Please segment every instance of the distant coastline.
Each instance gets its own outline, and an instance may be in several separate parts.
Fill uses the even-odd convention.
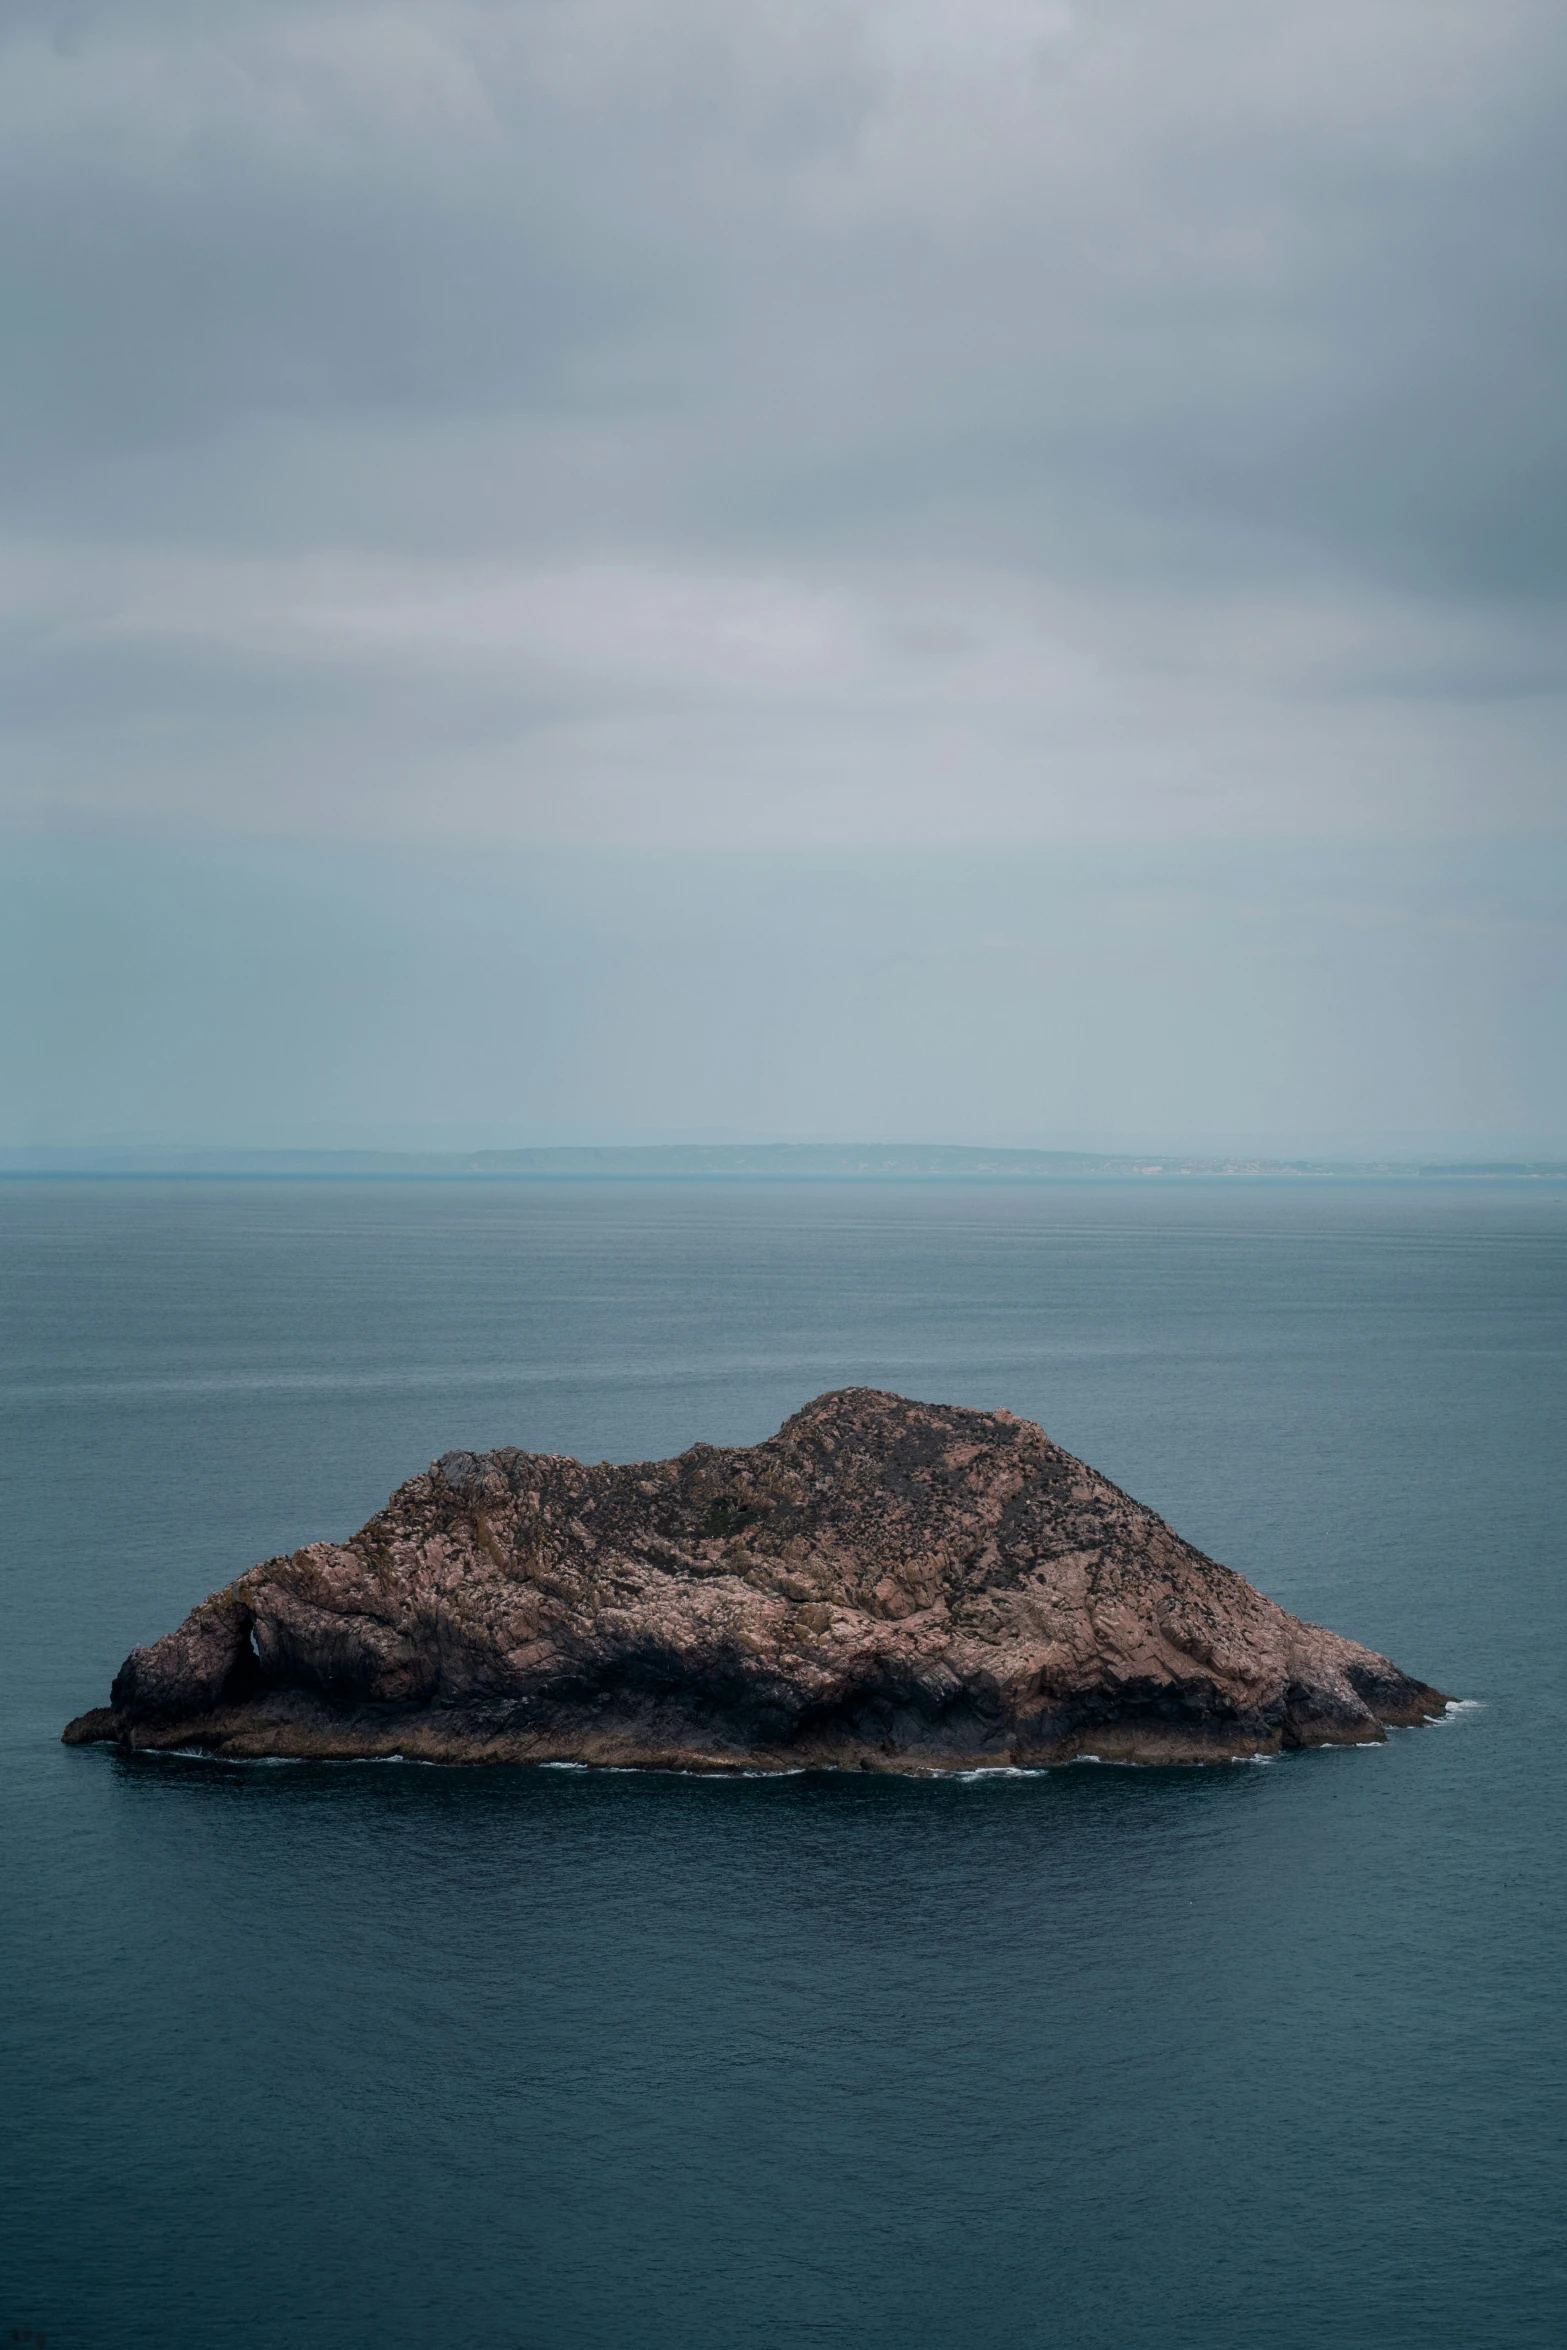
[[[466,1152],[408,1152],[365,1150],[246,1150],[193,1146],[0,1149],[0,1177],[98,1177],[505,1180],[950,1181],[1025,1183],[1215,1179],[1470,1180],[1567,1180],[1567,1158],[1349,1159],[1175,1153],[1111,1154],[951,1145],[764,1145],[563,1146]]]

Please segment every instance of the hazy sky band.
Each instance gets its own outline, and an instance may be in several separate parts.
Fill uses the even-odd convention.
[[[440,1147],[769,1139],[975,1141],[1039,1146],[1462,1150],[1470,1136],[1492,1148],[1567,1151],[1559,1078],[1567,908],[1567,851],[1558,846],[1308,848],[1298,844],[926,853],[462,850],[42,841],[18,845],[0,899],[1,985],[25,1015],[0,1034],[0,1095],[20,1111],[0,1142]]]

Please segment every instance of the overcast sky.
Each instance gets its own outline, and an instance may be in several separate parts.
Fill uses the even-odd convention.
[[[1553,0],[366,0],[13,0],[0,21],[1,795],[15,991],[4,1139],[301,1139],[467,1129],[518,1141],[696,1133],[977,1138],[1378,1132],[1567,1135],[1560,1050],[1567,573],[1567,10]],[[390,901],[439,951],[409,959],[378,911]],[[440,1078],[413,1034],[466,1039]]]

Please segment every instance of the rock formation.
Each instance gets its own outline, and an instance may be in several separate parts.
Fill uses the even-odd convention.
[[[693,1447],[675,1460],[616,1467],[518,1451],[452,1452],[403,1487],[357,1535],[261,1563],[194,1609],[180,1628],[125,1660],[107,1706],[71,1722],[65,1740],[229,1755],[580,1762],[703,1769],[844,1766],[907,1771],[1053,1763],[1081,1753],[1158,1763],[1214,1760],[1323,1743],[1366,1742],[1441,1712],[1445,1699],[1376,1653],[1291,1616],[1024,1420],[853,1389],[818,1397],[755,1448]]]

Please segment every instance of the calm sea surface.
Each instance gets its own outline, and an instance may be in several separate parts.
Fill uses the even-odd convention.
[[[0,1409],[3,1413],[3,2195],[0,2321],[68,2350],[784,2350],[792,2343],[911,2350],[996,2342],[1043,2350],[1509,2350],[1567,2339],[1563,2214],[1567,1188],[1503,1187],[139,1183],[0,1184]],[[63,1720],[104,1696],[121,1657],[256,1558],[349,1530],[442,1449],[504,1443],[620,1460],[761,1437],[814,1392],[858,1382],[1027,1414],[1290,1607],[1367,1641],[1472,1705],[1385,1746],[1202,1771],[1096,1769],[932,1783],[817,1774],[773,1781],[360,1765],[231,1767],[59,1747]]]

